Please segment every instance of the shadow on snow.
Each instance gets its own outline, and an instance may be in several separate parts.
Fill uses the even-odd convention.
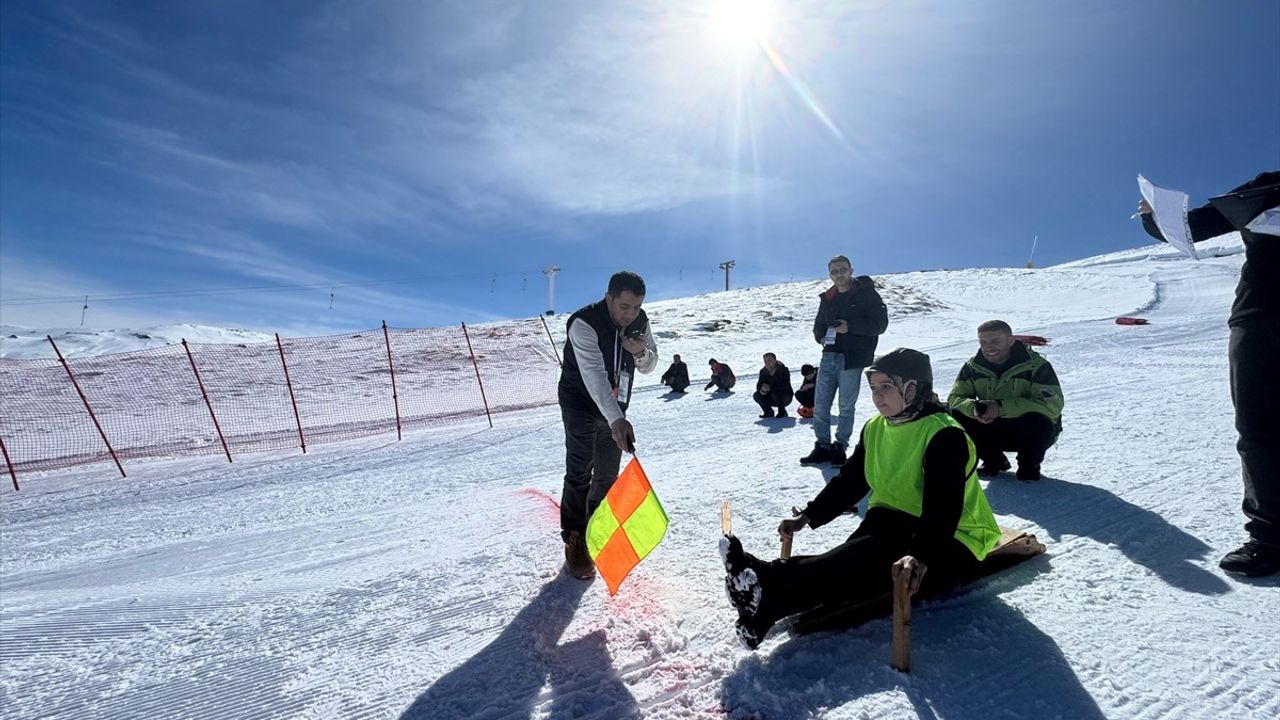
[[[627,719],[639,715],[635,701],[614,669],[603,631],[597,631],[561,645],[558,640],[572,619],[585,590],[592,584],[561,574],[547,583],[525,609],[520,611],[496,639],[458,667],[439,678],[404,711],[400,720],[446,720],[456,718],[530,717],[539,704],[544,686],[550,686],[550,707],[541,715],[552,719],[590,716]]]
[[[985,493],[994,511],[1001,514],[1012,514],[1035,522],[1057,538],[1065,534],[1089,537],[1100,543],[1114,545],[1129,559],[1150,569],[1168,584],[1186,591],[1209,595],[1224,594],[1231,588],[1221,577],[1194,563],[1207,559],[1211,549],[1208,545],[1169,522],[1157,513],[1132,504],[1102,488],[1045,477],[1036,483],[1024,483],[997,478],[987,485]]]
[[[1055,717],[1091,720],[1105,717],[1067,663],[1056,643],[1013,607],[978,587],[971,592],[922,603],[912,617],[912,672],[904,675],[890,668],[891,621],[879,618],[854,629],[821,633],[786,641],[769,654],[748,656],[722,684],[721,704],[728,717],[786,720],[809,718],[859,698],[889,691],[901,691],[921,718],[973,719]],[[998,578],[1001,584],[1012,581],[1022,584],[1038,573],[1048,571],[1048,562],[1039,558]]]

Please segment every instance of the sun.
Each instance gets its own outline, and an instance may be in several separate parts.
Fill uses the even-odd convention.
[[[718,44],[727,49],[741,51],[758,44],[766,35],[773,18],[773,6],[769,0],[714,0],[710,17],[711,31]]]

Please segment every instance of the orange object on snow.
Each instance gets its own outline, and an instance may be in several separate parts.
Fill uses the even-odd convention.
[[[808,406],[800,406],[797,410],[797,415],[803,418],[812,418],[814,414],[813,408]]]

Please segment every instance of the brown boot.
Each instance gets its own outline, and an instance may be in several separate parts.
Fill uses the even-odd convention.
[[[589,554],[583,534],[572,530],[565,542],[565,567],[571,576],[581,579],[589,579],[594,577],[595,573],[594,564]]]

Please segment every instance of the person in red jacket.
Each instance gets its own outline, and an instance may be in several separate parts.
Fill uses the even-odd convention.
[[[718,362],[716,359],[712,358],[708,361],[711,369],[711,378],[704,390],[716,387],[716,392],[728,392],[733,388],[736,383],[736,377],[728,364]]]

